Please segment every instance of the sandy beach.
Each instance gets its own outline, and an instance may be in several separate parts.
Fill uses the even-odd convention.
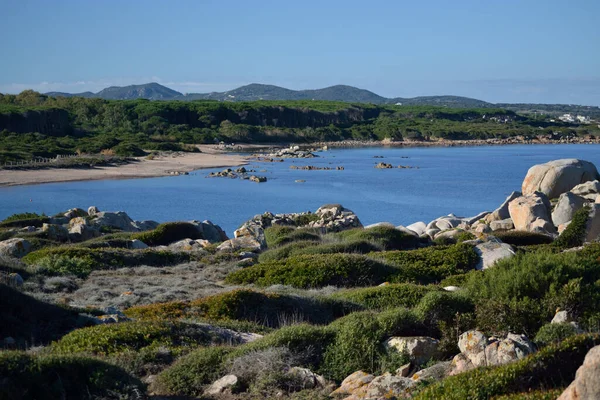
[[[129,164],[111,167],[99,167],[86,169],[56,168],[29,170],[0,170],[0,187],[8,186],[38,184],[45,183],[113,179],[127,179],[157,177],[171,175],[175,172],[189,172],[199,169],[239,166],[248,164],[248,157],[226,153],[213,146],[200,146],[202,153],[176,153],[172,155],[165,155],[149,160],[143,157],[135,159],[138,161]]]

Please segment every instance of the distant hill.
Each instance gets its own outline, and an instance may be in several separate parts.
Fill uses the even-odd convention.
[[[229,102],[265,100],[321,100],[357,103],[439,106],[453,108],[503,108],[523,113],[544,113],[552,115],[559,115],[563,113],[579,113],[596,118],[600,117],[600,107],[553,104],[496,104],[476,99],[466,97],[446,95],[438,96],[423,96],[411,98],[386,98],[367,90],[345,85],[337,85],[320,89],[308,90],[293,90],[273,85],[259,84],[255,83],[247,85],[225,92],[199,93],[192,93],[184,94],[157,83],[146,84],[120,87],[115,86],[104,89],[97,93],[87,92],[75,94],[60,92],[50,92],[45,94],[52,96],[99,98],[114,100],[132,100],[136,99],[189,101],[196,100],[211,100]]]

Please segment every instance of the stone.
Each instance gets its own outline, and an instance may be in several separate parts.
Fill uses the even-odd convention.
[[[397,226],[396,225],[395,229],[406,234],[414,236],[416,238],[418,238],[418,234],[415,232],[401,225]]]
[[[69,232],[69,239],[75,242],[79,241],[83,241],[98,237],[101,235],[99,230],[84,223],[75,224],[70,227]],[[78,217],[74,219],[79,219]]]
[[[432,241],[434,239],[436,234],[440,232],[440,230],[438,229],[427,229],[425,233]]]
[[[234,238],[240,238],[247,237],[255,239],[260,245],[261,250],[267,249],[267,245],[265,237],[264,230],[260,225],[251,223],[245,223],[238,229],[234,233]]]
[[[89,216],[92,216],[100,212],[100,210],[95,206],[90,206],[87,211]]]
[[[319,387],[324,387],[328,385],[327,380],[323,376],[316,374],[310,370],[306,368],[297,367],[293,367],[288,370],[287,375],[293,378],[295,384],[299,385],[299,389],[313,389]]]
[[[205,220],[200,223],[200,227],[204,238],[212,243],[219,243],[225,241],[229,239],[225,232],[221,229],[222,228],[218,225],[213,224],[210,220]]]
[[[217,251],[222,252],[233,252],[241,250],[249,250],[253,252],[260,252],[263,247],[261,243],[254,238],[249,236],[243,236],[245,237],[234,238],[226,241],[222,243],[217,247]]]
[[[116,228],[128,232],[135,232],[140,230],[134,225],[134,221],[124,212],[120,211],[118,212],[100,212],[96,214],[94,218],[90,220],[90,224],[96,226],[101,227],[106,226],[104,227]]]
[[[19,238],[12,238],[0,242],[0,256],[5,256],[19,258],[23,257],[28,254],[31,250],[31,243],[25,239]]]
[[[250,181],[258,183],[262,183],[267,181],[267,178],[263,176],[259,176],[252,175],[249,179]]]
[[[510,218],[509,210],[508,207],[510,202],[517,198],[522,196],[522,193],[518,191],[513,191],[505,200],[501,206],[484,218],[487,223],[494,221],[504,220]]]
[[[389,222],[378,222],[364,227],[364,229],[368,229],[380,227],[384,227],[396,229],[395,225]]]
[[[551,221],[550,212],[551,207],[548,198],[542,192],[535,192],[535,193],[519,197],[509,203],[509,210],[510,216],[514,224],[516,230],[547,234],[555,233],[557,231]]]
[[[70,220],[71,219],[78,217],[84,217],[88,216],[88,213],[84,210],[80,208],[73,208],[64,213],[64,216]]]
[[[340,387],[333,391],[330,396],[341,396],[339,397],[351,395],[358,389],[363,387],[367,385],[375,379],[375,376],[362,371],[356,371],[344,379],[341,384]]]
[[[509,218],[501,220],[497,220],[490,222],[489,226],[492,231],[505,231],[514,229],[514,225],[513,220]]]
[[[380,169],[389,169],[393,168],[393,165],[388,163],[382,162],[380,162],[375,165],[375,168]]]
[[[156,229],[160,224],[156,221],[150,220],[146,220],[142,221],[133,221],[132,226],[136,229],[140,231],[147,231]]]
[[[566,310],[560,310],[558,311],[557,311],[551,322],[553,324],[568,323],[573,321],[572,317],[569,314]]]
[[[493,266],[498,261],[504,259],[513,257],[515,253],[511,245],[497,241],[492,240],[476,245],[474,249],[480,258],[479,262],[476,266],[476,270],[484,270]]]
[[[409,377],[411,369],[412,369],[412,363],[407,363],[409,364],[405,364],[398,368],[395,372],[396,376],[407,377]]]
[[[400,353],[405,353],[409,356],[410,360],[416,364],[423,364],[433,359],[438,359],[441,355],[438,348],[439,344],[439,340],[429,337],[419,336],[417,337],[392,337],[385,341],[385,346],[389,349],[394,349]]]
[[[226,391],[230,391],[234,392],[240,384],[238,377],[234,375],[230,374],[224,376],[211,384],[204,392],[205,395],[212,396],[220,394]]]
[[[447,286],[442,288],[445,289],[443,290],[450,292],[455,292],[460,290],[460,287],[454,286]]]
[[[132,249],[145,249],[149,247],[143,242],[139,240],[135,239],[129,242],[129,248]]]
[[[590,209],[589,216],[586,227],[586,233],[585,242],[592,242],[598,240],[600,233],[600,204],[591,204]]]
[[[542,192],[551,199],[556,198],[561,194],[569,191],[579,184],[600,179],[600,176],[594,164],[590,162],[576,159],[562,159],[548,162],[544,164],[535,165],[529,169],[523,182],[522,187],[522,191],[524,195],[530,195],[537,191]]]
[[[427,227],[425,223],[421,221],[412,224],[406,227],[408,229],[414,232],[418,235],[420,236],[426,232]]]
[[[485,220],[489,214],[492,214],[488,211],[484,211],[472,217],[466,218],[463,219],[463,220],[466,224],[470,226],[471,225],[478,221],[483,220]]]
[[[86,218],[82,217],[75,217],[71,219],[70,219],[68,224],[69,228],[70,228],[77,225],[86,225],[88,224]]]
[[[575,379],[559,397],[558,400],[569,400],[600,399],[600,379],[597,378],[600,376],[600,346],[596,346],[588,351],[583,363],[579,368],[576,373]]]
[[[167,247],[172,250],[176,251],[199,252],[205,252],[204,248],[211,243],[207,240],[201,239],[196,240],[187,238],[170,244]]]
[[[428,368],[423,369],[419,371],[412,375],[411,379],[416,382],[425,380],[430,381],[438,381],[444,379],[449,373],[451,369],[452,365],[452,361],[444,361],[436,364]]]
[[[433,237],[436,239],[448,239],[452,241],[456,241],[458,236],[465,232],[464,230],[460,229],[450,229],[445,231],[439,232]]]
[[[462,333],[459,337],[458,344],[461,353],[468,355],[475,354],[480,352],[484,350],[487,345],[489,344],[488,339],[482,332],[473,330]]]
[[[62,241],[67,240],[69,236],[69,232],[64,226],[44,223],[42,226],[42,232],[46,233],[49,239],[53,240]]]
[[[491,233],[492,231],[492,230],[488,224],[482,223],[478,223],[480,224],[476,224],[473,229],[476,233],[484,234]]]
[[[384,375],[374,378],[367,386],[364,396],[357,396],[359,399],[364,398],[364,399],[393,398],[404,397],[408,389],[414,385],[414,381],[409,378],[399,376],[395,376],[389,373],[385,373]]]
[[[559,226],[568,222],[571,221],[575,213],[582,208],[587,203],[585,199],[577,195],[572,192],[567,192],[560,195],[551,216],[553,224],[556,226]]]
[[[574,194],[579,196],[584,197],[594,200],[600,192],[600,181],[595,180],[593,181],[588,181],[580,184],[574,187],[570,192]]]

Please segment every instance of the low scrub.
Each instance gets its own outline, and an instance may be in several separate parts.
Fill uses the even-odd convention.
[[[275,248],[271,248],[264,252],[259,255],[259,260],[261,263],[264,262],[282,260],[291,256],[292,255],[296,255],[301,252],[304,248],[317,246],[321,243],[317,241],[298,241],[285,244]]]
[[[540,328],[540,329],[536,335],[534,341],[539,347],[545,346],[549,344],[556,343],[560,342],[571,336],[577,335],[577,330],[572,324],[568,323],[548,323]]]
[[[583,245],[586,236],[587,226],[587,222],[589,218],[589,208],[586,205],[575,213],[570,223],[555,241],[554,245],[561,249],[565,249]]]
[[[210,334],[207,328],[199,325],[187,324],[176,322],[137,321],[133,322],[124,322],[116,324],[105,324],[76,330],[66,335],[58,341],[52,344],[52,352],[65,354],[82,353],[88,353],[105,356],[128,350],[139,350],[145,347],[158,345],[171,346],[182,346],[191,347],[210,344],[219,341],[218,337]]]
[[[580,335],[569,338],[561,343],[547,346],[535,354],[513,363],[497,367],[478,368],[458,375],[447,378],[426,388],[415,397],[419,400],[439,399],[456,400],[472,399],[477,400],[487,400],[498,396],[515,394],[533,390],[543,389],[562,388],[568,386],[575,376],[576,371],[581,365],[588,351],[593,347],[600,344],[600,335]]]
[[[234,272],[226,277],[226,282],[236,284],[247,284],[252,283],[262,286],[281,284],[302,288],[316,288],[331,285],[344,287],[367,286],[376,284],[386,281],[395,272],[394,268],[361,255],[343,254],[327,254],[323,255],[305,255],[290,257],[285,260],[262,263]]]
[[[169,222],[161,224],[153,230],[139,233],[132,235],[132,239],[137,239],[150,246],[168,245],[177,241],[188,238],[189,239],[204,239],[202,234],[195,225],[185,222]]]
[[[0,400],[31,399],[73,399],[94,398],[111,399],[134,398],[140,397],[145,391],[144,385],[137,379],[120,368],[97,359],[65,355],[30,355],[24,352],[6,351],[0,353],[0,375],[2,379],[0,394]]]
[[[45,223],[47,223],[51,220],[45,215],[40,215],[33,213],[23,213],[12,215],[0,222],[0,228],[21,228],[30,226],[41,227]]]
[[[331,254],[342,253],[365,254],[379,250],[381,249],[369,242],[362,240],[352,241],[334,243],[329,243],[309,242],[303,241],[290,243],[263,253],[259,257],[259,261],[263,262],[268,261],[281,260],[288,257],[309,254]]]
[[[504,232],[496,231],[493,235],[503,242],[511,245],[518,246],[528,246],[545,244],[549,244],[554,241],[553,237],[539,233],[530,232],[526,231],[520,231],[513,230]]]
[[[478,256],[471,245],[465,244],[459,244],[450,246],[434,246],[426,248],[408,251],[390,251],[370,254],[373,258],[381,260],[397,268],[397,271],[391,279],[394,282],[410,282],[423,284],[436,283],[449,276],[464,273],[474,269],[479,260]]]
[[[151,249],[139,250],[111,249],[63,246],[47,248],[32,252],[23,258],[24,263],[36,268],[38,272],[49,275],[75,275],[81,277],[87,277],[93,270],[111,269],[143,265],[154,266],[163,266],[192,261],[193,255],[189,253],[177,253],[164,250],[155,250]]]
[[[384,286],[350,289],[341,290],[331,295],[331,298],[349,301],[369,309],[379,310],[391,308],[404,307],[411,308],[418,304],[419,302],[427,293],[440,290],[437,287],[417,285],[409,283],[402,283],[398,284],[389,284]]]
[[[136,318],[153,319],[176,318],[200,318],[213,321],[224,320],[244,320],[254,322],[270,327],[277,327],[291,323],[306,322],[317,324],[326,324],[358,308],[357,306],[340,300],[323,298],[313,298],[262,292],[244,289],[240,289],[199,299],[188,303],[176,302],[133,307],[126,311],[127,315]]]
[[[382,250],[399,250],[412,249],[418,246],[419,239],[412,235],[401,231],[391,227],[381,226],[370,228],[369,229],[359,228],[347,230],[333,234],[327,235],[341,241],[347,241],[351,242],[364,241],[371,243],[375,245]]]

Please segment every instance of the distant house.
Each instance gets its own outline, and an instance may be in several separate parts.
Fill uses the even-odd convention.
[[[576,121],[575,120],[571,114],[563,114],[562,116],[558,117],[558,119],[564,122],[572,123]]]

